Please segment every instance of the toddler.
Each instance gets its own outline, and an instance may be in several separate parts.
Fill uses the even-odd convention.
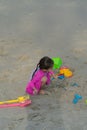
[[[54,65],[54,63],[52,59],[46,56],[42,58],[41,59],[37,65],[36,69],[35,70],[32,75],[32,77],[28,83],[26,87],[26,92],[31,95],[35,95],[41,93],[41,94],[45,94],[45,93],[42,89],[43,86],[45,85],[49,85],[51,80],[51,77],[56,78],[57,78],[57,77],[52,70]]]

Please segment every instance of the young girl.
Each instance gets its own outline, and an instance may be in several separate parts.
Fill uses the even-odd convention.
[[[51,77],[57,78],[57,76],[55,76],[53,71],[52,70],[54,63],[52,59],[46,56],[47,57],[43,57],[39,62],[37,65],[37,66],[34,72],[33,73],[31,80],[29,82],[26,87],[26,92],[31,95],[35,95],[40,93],[44,94],[45,93],[42,89],[43,86],[45,85],[49,85],[50,83]]]

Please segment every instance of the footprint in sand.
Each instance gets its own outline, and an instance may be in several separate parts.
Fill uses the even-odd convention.
[[[29,114],[28,119],[30,121],[41,121],[39,122],[43,121],[42,122],[45,120],[45,117],[41,115],[39,114],[41,113],[35,113],[33,114]]]

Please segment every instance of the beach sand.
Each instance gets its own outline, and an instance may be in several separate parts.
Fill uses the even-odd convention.
[[[25,0],[25,1],[21,0],[21,2],[16,0],[7,0],[9,1],[3,0],[5,1],[0,2],[0,14],[1,18],[0,23],[0,101],[2,101],[16,98],[25,94],[25,88],[30,76],[31,72],[36,66],[41,57],[46,56],[54,57],[56,56],[61,57],[63,61],[63,65],[67,66],[71,69],[73,73],[73,77],[67,79],[62,83],[61,87],[55,84],[61,81],[57,80],[53,81],[46,89],[49,93],[48,95],[39,95],[31,97],[32,103],[31,105],[25,108],[8,108],[0,109],[0,130],[87,130],[87,105],[84,103],[87,98],[87,47],[87,6],[86,8],[87,2],[80,1],[76,0],[77,1],[61,0],[43,0],[45,1],[37,0],[29,1]],[[81,100],[75,105],[72,102],[75,93],[82,95],[83,99]],[[72,87],[71,84],[76,83],[80,86],[76,87]]]

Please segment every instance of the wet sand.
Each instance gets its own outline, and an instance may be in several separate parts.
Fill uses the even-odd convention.
[[[87,80],[86,76],[87,74],[87,14],[87,7],[86,9],[87,2],[79,0],[74,1],[64,0],[39,0],[27,1],[29,0],[22,1],[5,0],[0,2],[0,19],[1,17],[0,24],[0,101],[4,100],[13,99],[17,97],[25,94],[25,87],[28,81],[31,72],[35,67],[37,63],[42,56],[47,55],[51,57],[59,56],[63,59],[63,64],[68,66],[73,72],[73,77],[66,80],[61,87],[55,85],[59,82],[57,81],[53,81],[52,84],[45,90],[49,91],[49,95],[42,96],[42,95],[31,97],[32,103],[33,104],[26,108],[12,108],[0,109],[0,130],[61,130],[87,130],[87,106],[85,103],[85,99],[87,99],[87,86],[86,88]],[[72,102],[75,93],[81,94],[84,98],[75,105]],[[79,87],[72,87],[70,84],[75,83],[79,84]],[[63,88],[65,86],[66,90]]]

